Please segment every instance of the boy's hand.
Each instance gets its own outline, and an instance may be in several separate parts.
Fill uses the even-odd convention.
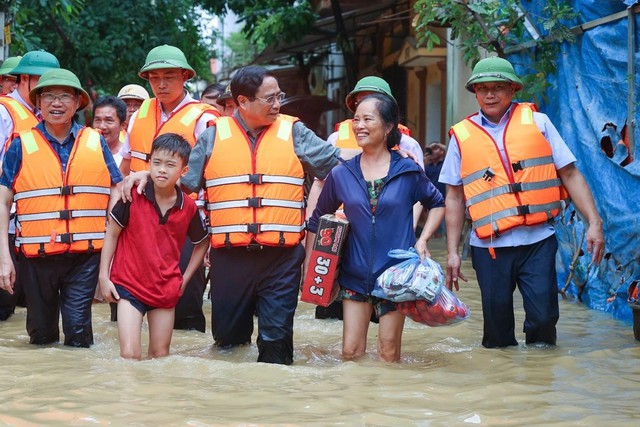
[[[150,175],[149,171],[142,171],[133,173],[124,178],[122,189],[121,199],[124,203],[133,201],[131,196],[134,186],[137,186],[137,190],[138,194],[142,194],[143,190],[147,183]]]
[[[99,277],[99,283],[100,291],[105,301],[111,303],[117,303],[120,298],[118,293],[115,288],[115,286],[111,280],[108,278]]]

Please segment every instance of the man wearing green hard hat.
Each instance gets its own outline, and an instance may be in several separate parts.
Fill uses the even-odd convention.
[[[152,143],[157,136],[167,133],[176,133],[182,135],[193,148],[198,137],[209,125],[213,124],[220,114],[214,107],[194,99],[184,88],[185,83],[196,75],[181,49],[168,45],[161,45],[150,50],[138,74],[142,78],[149,81],[154,97],[143,102],[140,108],[131,118],[121,152],[123,159],[119,168],[126,177],[130,172],[149,171],[149,160]],[[205,318],[202,308],[204,291],[206,286],[204,266],[202,265],[189,282],[175,309],[175,328],[205,332]],[[183,251],[180,267],[184,271],[189,261],[189,256],[184,255],[192,253],[193,246],[187,238]],[[201,196],[196,202],[200,208],[204,208],[204,201]],[[190,197],[196,198],[197,194]]]
[[[56,69],[60,67],[58,59],[49,52],[41,50],[27,52],[8,73],[17,77],[17,88],[8,97],[0,97],[0,141],[2,145],[0,149],[0,161],[2,160],[5,151],[13,136],[21,131],[30,129],[39,122],[33,102],[29,98],[30,91],[37,85],[41,75],[49,69]]]
[[[73,73],[65,69],[51,69],[43,73],[37,85],[29,91],[29,99],[42,113],[43,121],[32,129],[21,132],[12,142],[7,151],[0,178],[0,288],[12,294],[16,273],[11,259],[7,235],[11,202],[16,201],[16,215],[19,226],[15,244],[18,249],[18,272],[26,296],[27,318],[27,330],[32,344],[49,344],[59,340],[59,318],[61,314],[65,345],[76,347],[89,347],[93,342],[91,307],[97,283],[101,248],[104,240],[106,217],[111,196],[116,194],[115,188],[122,178],[106,142],[97,130],[82,126],[74,121],[74,114],[89,105],[89,96]]]
[[[513,98],[524,86],[510,62],[497,56],[479,60],[464,87],[474,95],[481,110],[451,127],[451,138],[440,176],[440,182],[447,184],[445,221],[447,230],[447,287],[458,289],[458,280],[467,281],[461,270],[458,248],[466,213],[471,219],[470,243],[472,260],[481,293],[484,324],[482,346],[489,348],[516,346],[513,293],[517,286],[522,296],[525,314],[523,329],[527,344],[556,345],[556,325],[559,318],[555,257],[558,245],[554,232],[553,219],[564,210],[568,196],[588,223],[586,238],[592,262],[597,265],[604,255],[604,239],[603,226],[590,190],[575,164],[576,159],[546,114],[538,112],[532,104],[513,102]]]
[[[8,73],[17,79],[17,88],[6,96],[0,96],[0,164],[2,163],[5,153],[14,136],[23,131],[29,130],[38,124],[41,119],[39,114],[29,97],[30,90],[37,84],[40,77],[44,72],[50,69],[59,68],[59,63],[56,57],[48,52],[40,50],[27,52],[24,56],[20,57]],[[19,278],[14,285],[14,295],[9,295],[6,291],[0,290],[0,321],[8,318],[14,311],[16,305],[24,306],[24,297]],[[15,222],[12,218],[9,228],[9,241],[12,249],[15,236]],[[2,66],[9,65],[11,57]]]
[[[10,57],[5,60],[0,67],[0,95],[5,95],[11,93],[17,86],[17,77],[9,73],[14,69],[22,57],[20,56],[13,56],[15,57]]]

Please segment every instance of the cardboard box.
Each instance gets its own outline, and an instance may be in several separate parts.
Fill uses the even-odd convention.
[[[329,214],[321,216],[306,275],[303,281],[301,297],[302,301],[326,307],[336,298],[339,288],[336,281],[340,257],[346,240],[349,224],[345,217]]]

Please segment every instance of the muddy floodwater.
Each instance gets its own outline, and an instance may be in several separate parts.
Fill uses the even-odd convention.
[[[401,364],[384,364],[375,359],[376,324],[370,326],[368,356],[357,362],[343,362],[340,357],[341,321],[314,319],[314,306],[302,302],[295,317],[295,363],[291,366],[258,364],[256,345],[226,351],[213,350],[211,333],[175,331],[171,357],[137,362],[120,360],[116,324],[109,322],[108,304],[94,304],[95,345],[90,349],[71,349],[58,345],[43,347],[29,346],[25,326],[25,309],[19,309],[9,321],[0,323],[0,425],[14,426],[316,426],[331,425],[352,426],[536,426],[640,426],[640,343],[634,340],[631,324],[622,323],[574,302],[560,301],[561,317],[558,327],[558,347],[552,348],[521,346],[502,350],[488,350],[481,347],[482,317],[477,283],[469,281],[457,294],[471,308],[471,317],[460,324],[448,327],[430,328],[407,320],[403,340]],[[444,262],[444,245],[437,241],[432,249],[435,260]],[[517,322],[520,332],[524,313],[517,308]],[[462,267],[468,276],[474,276],[469,261]],[[208,317],[210,303],[204,302]]]

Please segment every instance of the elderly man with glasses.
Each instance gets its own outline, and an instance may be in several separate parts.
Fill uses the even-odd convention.
[[[472,262],[481,292],[484,323],[483,346],[489,348],[516,346],[513,294],[517,286],[522,295],[525,314],[523,327],[527,344],[556,345],[556,329],[559,313],[555,257],[558,245],[554,232],[553,220],[564,208],[567,194],[588,223],[586,241],[594,265],[601,261],[604,251],[604,237],[602,223],[589,188],[582,175],[575,165],[576,159],[546,115],[538,112],[532,104],[512,102],[515,94],[524,87],[511,63],[501,57],[484,58],[476,64],[465,88],[474,94],[481,110],[451,127],[451,140],[440,175],[440,182],[447,184],[445,223],[447,234],[447,286],[458,288],[458,279],[467,280],[460,270],[459,244],[466,211],[472,222],[470,241]]]
[[[115,186],[121,182],[122,178],[106,142],[98,131],[75,123],[74,115],[89,104],[89,96],[73,73],[64,69],[50,69],[44,73],[29,94],[29,101],[41,111],[44,120],[32,129],[21,132],[13,141],[7,151],[0,178],[0,287],[10,293],[14,292],[15,273],[7,239],[9,212],[12,201],[16,201],[17,230],[16,245],[19,249],[18,268],[26,299],[27,316],[26,327],[32,344],[50,344],[59,340],[59,319],[61,314],[65,345],[76,347],[89,347],[93,342],[91,311],[94,293],[97,284],[100,255],[104,239],[106,217],[111,195],[116,194]]]

